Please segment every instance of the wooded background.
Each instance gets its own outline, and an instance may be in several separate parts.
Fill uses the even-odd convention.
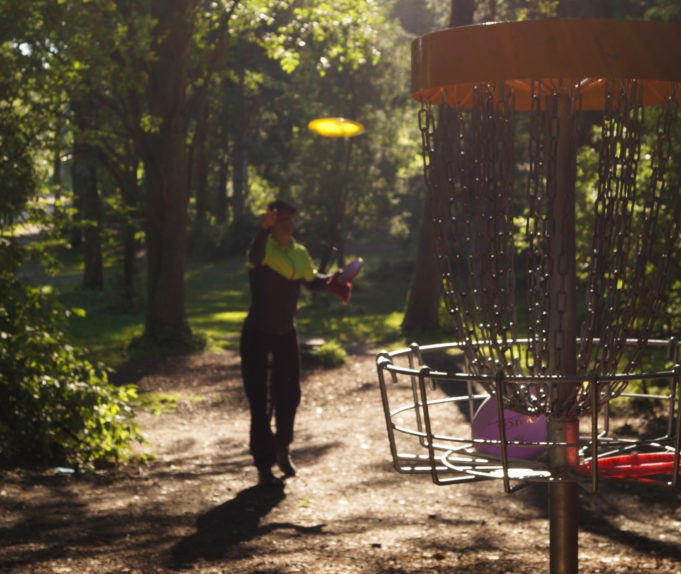
[[[417,36],[446,27],[493,21],[564,17],[616,18],[681,21],[681,6],[673,0],[448,0],[32,0],[0,0],[0,253],[3,371],[27,380],[15,355],[27,342],[15,333],[26,333],[26,305],[44,314],[47,305],[20,274],[28,258],[37,255],[48,268],[55,249],[67,249],[83,260],[82,285],[87,291],[103,289],[105,261],[115,260],[121,271],[117,289],[129,308],[145,308],[144,338],[172,346],[192,337],[186,310],[185,275],[187,259],[242,257],[267,202],[279,196],[300,206],[297,235],[321,266],[342,265],[346,254],[372,253],[411,270],[412,281],[404,306],[404,329],[410,333],[437,325],[441,298],[429,220],[424,215],[425,196],[416,103],[410,98],[410,42]],[[343,117],[362,122],[366,132],[352,139],[328,139],[307,130],[312,118]],[[577,195],[586,198],[596,177],[596,135],[581,145]],[[672,302],[660,329],[673,332],[679,313],[679,274],[675,271]],[[31,332],[52,332],[52,318],[32,322]],[[27,232],[40,231],[40,240],[27,245]],[[44,353],[37,344],[32,361]],[[578,206],[578,218],[589,216]]]

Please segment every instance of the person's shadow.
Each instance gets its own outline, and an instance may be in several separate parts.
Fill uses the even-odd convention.
[[[179,541],[172,549],[172,560],[174,568],[188,568],[199,559],[214,561],[223,559],[230,547],[280,528],[290,528],[302,533],[319,533],[324,525],[304,527],[288,523],[272,523],[261,526],[260,521],[265,516],[285,498],[284,484],[270,487],[252,486],[238,493],[236,497],[210,510],[197,518],[197,529],[195,533]]]

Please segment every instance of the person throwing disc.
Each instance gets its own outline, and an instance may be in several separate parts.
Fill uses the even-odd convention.
[[[318,273],[306,248],[293,238],[296,208],[292,204],[280,199],[270,203],[250,247],[247,260],[251,302],[241,333],[240,350],[243,384],[250,408],[250,425],[249,448],[258,472],[258,483],[265,486],[280,484],[281,480],[273,474],[272,467],[276,464],[285,477],[295,476],[296,471],[290,456],[290,446],[293,440],[295,414],[301,398],[300,383],[300,355],[295,320],[301,284],[311,291],[330,291],[346,303],[350,299],[351,283],[339,279],[342,270],[326,275]],[[271,374],[268,387],[268,364],[271,360]],[[274,414],[275,430],[270,425]]]

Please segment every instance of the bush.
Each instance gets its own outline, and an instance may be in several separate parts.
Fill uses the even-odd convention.
[[[139,359],[153,357],[157,357],[174,354],[179,355],[188,354],[205,350],[209,342],[207,335],[203,332],[194,332],[187,326],[186,330],[178,332],[170,330],[162,333],[158,331],[152,334],[147,333],[134,337],[127,346],[126,352],[129,359]]]
[[[132,442],[143,440],[133,420],[134,413],[130,405],[137,393],[133,386],[116,387],[108,382],[106,370],[87,361],[82,351],[66,344],[62,328],[68,313],[53,296],[33,287],[3,265],[0,269],[0,396],[4,397],[0,404],[0,464],[16,466],[36,466],[57,465],[70,466],[78,470],[89,470],[102,465],[128,460]],[[2,262],[7,264],[8,246],[0,245]]]
[[[338,342],[333,340],[324,343],[310,350],[310,356],[313,361],[325,367],[331,368],[341,366],[347,361],[348,357],[347,353]]]

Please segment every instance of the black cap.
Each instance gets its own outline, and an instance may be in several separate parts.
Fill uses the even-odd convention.
[[[273,201],[268,204],[268,210],[272,210],[274,209],[287,211],[293,214],[295,214],[297,210],[293,205],[284,200],[278,199]]]

